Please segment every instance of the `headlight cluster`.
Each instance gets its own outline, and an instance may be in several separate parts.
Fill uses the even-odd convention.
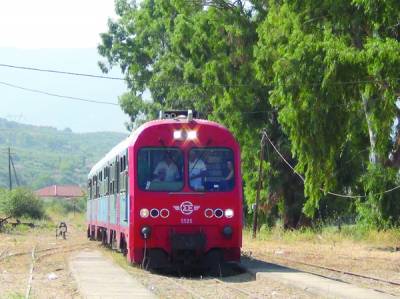
[[[206,218],[213,218],[211,217],[221,218],[225,215],[226,218],[232,218],[234,215],[234,211],[231,209],[225,209],[225,211],[219,208],[215,209],[207,208],[206,210],[205,208],[204,214]]]
[[[193,130],[187,130],[189,131],[181,130],[177,130],[173,132],[173,136],[175,140],[196,140],[197,138],[197,131]]]
[[[168,218],[170,213],[168,209],[164,208],[160,210],[155,208],[151,209],[150,211],[146,208],[142,208],[140,211],[140,217],[143,218],[148,218],[149,216],[153,218],[161,217],[162,218]]]

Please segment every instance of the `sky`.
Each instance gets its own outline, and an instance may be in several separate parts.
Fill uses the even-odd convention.
[[[99,33],[107,31],[107,24],[108,18],[116,18],[114,10],[114,0],[18,0],[0,0],[0,64],[9,64],[20,66],[61,70],[63,71],[103,75],[97,64],[99,60],[104,60],[98,54],[96,48],[100,41]],[[113,106],[76,102],[33,93],[9,87],[0,84],[0,117],[35,125],[52,126],[60,129],[69,128],[76,132],[113,131],[126,132],[125,123],[129,119],[118,106]],[[0,82],[17,85],[23,87],[64,95],[117,103],[120,95],[127,91],[124,81],[104,80],[34,72],[0,67]],[[119,70],[115,68],[109,76],[123,77]]]
[[[0,47],[33,48],[95,48],[100,40],[98,34],[107,30],[107,21],[108,17],[115,18],[114,5],[114,0],[4,0],[0,0]]]

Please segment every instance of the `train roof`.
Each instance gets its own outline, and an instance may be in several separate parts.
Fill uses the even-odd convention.
[[[188,118],[177,118],[175,119],[159,119],[146,122],[137,129],[130,134],[130,135],[115,146],[100,160],[94,165],[88,175],[88,178],[92,177],[96,173],[102,169],[106,164],[114,159],[118,155],[125,151],[137,138],[144,130],[150,127],[167,124],[168,125],[178,124],[185,123],[189,123]],[[228,131],[228,129],[222,125],[218,123],[212,121],[200,119],[193,119],[190,123],[200,124],[205,125],[213,126],[218,128],[224,130]]]

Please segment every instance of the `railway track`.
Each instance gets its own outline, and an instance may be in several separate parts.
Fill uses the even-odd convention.
[[[315,264],[291,259],[287,258],[279,258],[275,257],[272,259],[276,264],[280,266],[292,266],[292,264],[294,264],[306,266],[312,268],[324,270],[349,276],[365,279],[382,283],[395,286],[400,286],[400,283],[395,281],[389,280],[362,274],[344,270]],[[304,272],[309,272],[312,274],[322,275],[319,273],[315,273],[311,271],[306,271]],[[302,268],[301,271],[304,271]],[[329,278],[331,277],[326,277]]]
[[[42,255],[38,255],[38,259],[43,258],[41,257],[47,256],[58,253],[59,252],[66,252],[73,251],[84,248],[90,246],[90,244],[86,242],[79,244],[72,244],[64,246],[50,247],[38,250],[35,250],[36,254],[41,253],[46,253]],[[12,253],[8,253],[8,249],[4,250],[2,254],[0,254],[0,262],[6,259],[13,258],[17,257],[31,254],[31,251],[25,251]]]
[[[234,285],[235,283],[242,284],[255,284],[255,281],[249,274],[242,271],[235,273],[226,277],[216,278],[217,277],[204,276],[197,274],[193,277],[183,276],[178,276],[162,273],[156,274],[150,273],[142,269],[144,276],[149,276],[154,282],[154,284],[159,284],[161,281],[164,284],[172,285],[186,295],[183,295],[184,298],[190,298],[203,299],[215,297],[220,298],[244,298],[259,299],[263,296],[259,296],[256,291],[252,292]],[[236,277],[240,277],[238,276],[243,275],[247,278],[242,281],[239,279],[235,282],[228,282],[224,280]],[[228,271],[233,272],[237,271],[232,268]],[[216,295],[215,290],[218,290],[218,295]],[[251,282],[247,280],[251,278]],[[241,268],[237,267],[235,268],[239,269]]]
[[[353,284],[360,284],[376,291],[393,296],[399,296],[398,288],[400,283],[396,281],[381,278],[363,274],[345,270],[326,266],[308,262],[301,261],[284,257],[269,256],[262,259],[263,260],[279,266],[292,268],[304,272],[320,276],[331,280],[335,280]],[[253,259],[255,258],[250,255],[244,254],[245,258]]]
[[[397,286],[400,286],[400,283],[395,281],[387,280],[380,278],[366,275],[353,272],[340,269],[333,268],[320,265],[316,265],[316,264],[299,261],[294,260],[290,259],[285,259],[286,261],[303,265],[310,267],[321,269],[334,272],[356,277],[367,279],[379,282]]]
[[[61,265],[54,269],[54,262],[62,260],[66,253],[77,251],[90,246],[88,242],[59,245],[43,248],[36,244],[31,250],[25,251],[11,252],[8,248],[4,248],[0,253],[0,268],[8,269],[4,273],[7,274],[0,279],[4,283],[9,286],[14,279],[19,281],[15,286],[14,291],[8,287],[8,292],[16,292],[23,298],[45,298],[45,293],[44,289],[50,288],[52,294],[57,293],[57,289],[50,287],[55,284],[49,282],[48,275],[54,271],[58,271],[55,279],[59,279],[61,274],[63,277],[60,282],[54,282],[57,284],[64,284],[63,279],[67,279],[66,265]],[[55,256],[60,254],[60,257]],[[45,281],[48,281],[47,285]]]

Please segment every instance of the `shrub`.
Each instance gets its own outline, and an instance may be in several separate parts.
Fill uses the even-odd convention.
[[[86,200],[85,196],[80,198],[70,200],[58,199],[52,199],[47,201],[46,203],[46,207],[51,213],[55,213],[63,215],[66,215],[75,211],[77,213],[82,213],[86,211]]]
[[[22,188],[18,188],[10,191],[4,190],[0,191],[0,213],[7,217],[12,217],[16,218],[23,217],[27,217],[35,219],[40,219],[45,216],[43,204],[41,200],[30,190]]]

